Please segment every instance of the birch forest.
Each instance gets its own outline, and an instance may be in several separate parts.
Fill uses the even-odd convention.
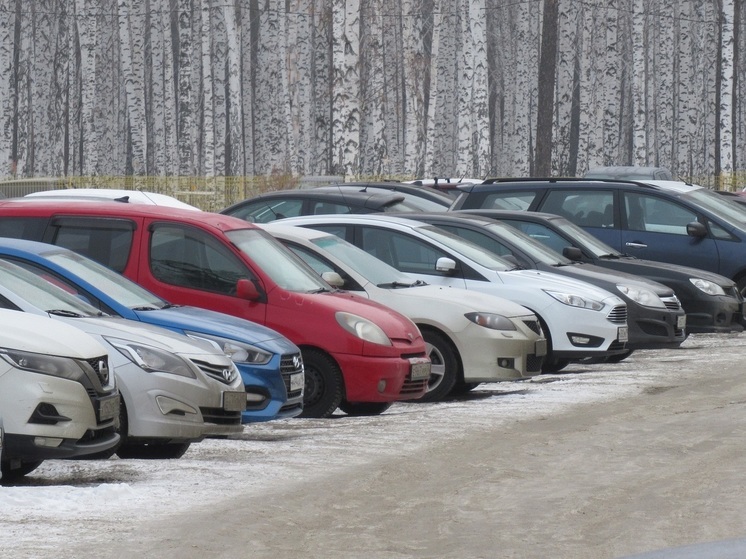
[[[0,155],[8,176],[260,176],[275,173],[361,177],[583,175],[588,168],[600,165],[663,165],[681,177],[730,177],[746,169],[746,57],[743,0],[0,0]]]

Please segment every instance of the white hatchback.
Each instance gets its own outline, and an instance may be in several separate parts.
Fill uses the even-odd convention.
[[[300,227],[291,227],[276,222],[261,226],[296,253],[329,283],[388,306],[412,319],[422,332],[432,364],[428,392],[420,401],[438,401],[454,390],[471,389],[480,383],[524,379],[540,373],[547,346],[537,317],[525,307],[499,297],[452,287],[435,286],[402,273],[359,248],[332,234]]]
[[[322,215],[288,218],[277,222],[287,225],[299,225],[332,233],[349,241],[401,271],[434,284],[468,289],[503,297],[528,308],[539,317],[548,340],[548,350],[543,369],[547,372],[559,370],[574,360],[596,357],[607,357],[623,353],[628,337],[627,308],[623,300],[609,292],[582,281],[536,270],[524,270],[470,242],[436,227],[409,219],[378,214],[362,215]]]
[[[4,260],[0,264],[0,306],[63,320],[93,336],[107,348],[122,400],[119,430],[122,440],[116,452],[122,458],[179,458],[191,444],[206,437],[238,434],[242,432],[241,415],[246,406],[246,396],[242,380],[235,364],[215,344],[191,338],[159,327],[115,317],[104,317],[100,311],[31,272]]]
[[[0,309],[0,394],[0,470],[4,483],[15,480],[34,470],[43,460],[79,457],[108,451],[116,446],[121,439],[115,430],[115,420],[119,412],[119,396],[113,374],[109,374],[109,357],[105,348],[94,339],[77,328],[51,319],[11,310]]]

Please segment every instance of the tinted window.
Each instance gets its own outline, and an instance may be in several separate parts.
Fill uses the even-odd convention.
[[[232,295],[235,289],[238,279],[250,277],[248,271],[238,259],[216,240],[199,230],[173,225],[161,225],[155,227],[151,238],[150,257],[150,267],[155,278],[169,284]]]
[[[134,224],[126,220],[98,218],[93,219],[81,218],[58,218],[53,220],[51,239],[45,236],[44,240],[86,256],[118,272],[122,272],[126,266],[132,246],[134,230]]]
[[[463,207],[468,208],[500,209],[509,210],[527,210],[537,195],[537,191],[522,191],[518,192],[492,192],[484,194],[484,201],[480,204],[474,205],[465,203]]]
[[[450,257],[447,253],[443,252],[420,240],[398,232],[368,227],[362,227],[362,234],[363,249],[381,260],[406,273],[427,274],[436,274],[435,266],[439,257]]]
[[[679,204],[672,201],[644,194],[624,192],[624,207],[626,215],[628,229],[638,231],[646,231],[679,235],[687,236],[687,224],[697,220],[697,214]]]
[[[606,227],[611,228],[615,226],[613,209],[614,197],[614,192],[610,190],[597,191],[584,189],[580,190],[558,190],[549,192],[542,206],[541,211],[563,216],[579,226],[586,227]]]
[[[571,245],[566,239],[551,229],[541,224],[528,222],[513,221],[509,219],[500,219],[506,223],[517,228],[535,240],[561,254],[564,248]]]
[[[309,213],[314,215],[331,214],[348,214],[352,212],[348,205],[331,202],[315,200],[311,200],[309,203]]]
[[[46,224],[48,220],[44,218],[26,218],[4,217],[0,219],[0,237],[8,237],[40,241],[42,238]]]
[[[284,199],[280,200],[258,200],[246,204],[225,213],[251,222],[262,223],[267,223],[279,219],[290,217],[294,217],[302,215],[302,201],[295,199]]]

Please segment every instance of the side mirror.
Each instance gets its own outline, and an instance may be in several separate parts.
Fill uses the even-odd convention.
[[[236,287],[236,296],[239,298],[251,301],[258,301],[261,299],[261,295],[253,282],[247,279],[238,279]]]
[[[707,236],[707,230],[705,226],[701,223],[697,221],[694,221],[687,224],[686,229],[688,235],[693,237],[702,238]]]
[[[336,272],[332,271],[322,272],[321,277],[322,279],[332,286],[338,288],[342,288],[344,285],[344,279]]]
[[[441,257],[436,261],[435,268],[436,271],[441,272],[450,273],[454,271],[456,267],[456,263],[453,259],[446,257]]]
[[[582,251],[577,247],[572,246],[568,246],[563,248],[562,254],[567,258],[574,261],[581,261],[582,257]]]

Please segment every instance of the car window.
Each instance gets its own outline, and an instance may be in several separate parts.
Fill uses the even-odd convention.
[[[468,228],[450,225],[440,224],[437,226],[446,231],[448,231],[481,247],[488,251],[502,256],[513,255],[512,250],[504,244],[493,237]]]
[[[44,218],[26,218],[4,217],[0,219],[0,237],[7,237],[31,240],[41,241],[48,219]]]
[[[572,245],[566,239],[551,229],[542,224],[536,223],[516,221],[508,219],[501,219],[501,221],[517,228],[535,240],[541,243],[555,251],[561,254],[564,248]]]
[[[309,213],[314,215],[333,214],[347,214],[351,213],[350,205],[331,202],[315,200],[309,200]]]
[[[297,245],[293,243],[287,242],[286,245],[289,248],[309,265],[320,275],[326,272],[337,272],[344,281],[343,289],[348,290],[363,291],[363,288],[342,269],[336,266],[313,251],[305,247]]]
[[[518,192],[490,192],[485,195],[483,203],[475,206],[465,204],[464,207],[478,207],[486,209],[523,210],[527,210],[537,195],[536,191],[527,190]],[[469,198],[474,195],[472,193]]]
[[[51,237],[44,240],[86,256],[120,273],[124,271],[129,257],[133,241],[134,231],[134,224],[128,220],[120,219],[92,218],[66,218],[53,219]]]
[[[302,209],[303,205],[302,200],[294,199],[270,200],[264,200],[260,199],[246,204],[225,213],[251,222],[262,223],[267,223],[279,219],[290,217],[294,217],[302,215]]]
[[[154,226],[150,247],[150,270],[156,278],[164,283],[225,294],[234,294],[238,279],[250,277],[249,271],[239,260],[217,241],[210,236],[196,229],[171,224]]]
[[[406,273],[425,274],[436,274],[436,263],[439,257],[448,257],[449,255],[421,240],[409,236],[401,232],[381,229],[373,227],[362,227],[362,248],[377,258]]]
[[[624,208],[626,215],[628,229],[638,231],[644,231],[673,234],[683,236],[687,235],[687,224],[697,220],[697,214],[676,202],[642,193],[624,192]]]
[[[610,190],[597,191],[584,189],[580,190],[558,190],[549,192],[542,206],[541,211],[563,216],[581,227],[600,227],[611,228],[615,227],[614,218],[614,192]]]

